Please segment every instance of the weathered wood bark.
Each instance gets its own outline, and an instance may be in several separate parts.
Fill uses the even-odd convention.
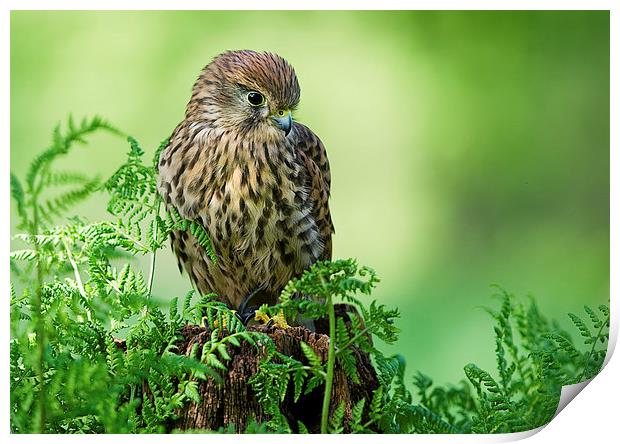
[[[232,359],[226,363],[229,370],[223,374],[223,381],[218,384],[212,379],[200,383],[199,392],[202,399],[201,403],[188,403],[181,411],[178,419],[171,427],[181,429],[216,429],[233,424],[238,432],[243,431],[252,418],[259,422],[267,419],[250,386],[247,381],[257,372],[259,362],[264,351],[243,342],[240,347],[229,347],[228,351]],[[345,418],[350,418],[352,408],[363,396],[370,402],[372,393],[378,386],[376,375],[368,355],[355,350],[361,384],[354,384],[337,365],[331,400],[331,409],[335,409],[342,400],[345,404]],[[300,361],[307,362],[300,348],[301,341],[306,342],[325,363],[327,359],[329,336],[318,332],[312,332],[303,327],[292,327],[285,329],[263,326],[249,327],[265,333],[272,339],[279,351]],[[293,402],[292,386],[281,408],[292,427],[297,428],[297,420],[302,421],[310,432],[316,433],[320,432],[320,419],[324,386],[318,386],[311,394],[301,396],[297,403]],[[183,332],[184,340],[179,349],[187,354],[195,343],[202,345],[210,338],[210,332],[199,326],[187,326]],[[337,311],[342,315],[346,309],[337,305]],[[322,331],[320,322],[316,330]]]

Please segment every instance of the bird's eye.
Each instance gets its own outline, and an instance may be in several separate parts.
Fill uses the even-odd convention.
[[[247,98],[247,99],[250,104],[250,105],[258,107],[258,106],[262,106],[265,102],[265,98],[264,97],[261,93],[254,91],[248,93]]]

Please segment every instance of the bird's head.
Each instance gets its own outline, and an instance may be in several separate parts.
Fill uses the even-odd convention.
[[[194,87],[191,101],[188,105],[187,116],[202,121],[207,121],[216,126],[232,131],[246,132],[255,131],[266,131],[280,137],[288,135],[292,127],[292,112],[299,102],[300,90],[295,72],[291,65],[281,57],[272,53],[244,50],[226,52],[218,56],[204,68]]]

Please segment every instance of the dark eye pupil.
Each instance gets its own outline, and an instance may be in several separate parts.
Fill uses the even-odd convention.
[[[260,93],[256,92],[250,92],[247,97],[250,104],[257,106],[261,105],[263,102],[263,97]]]

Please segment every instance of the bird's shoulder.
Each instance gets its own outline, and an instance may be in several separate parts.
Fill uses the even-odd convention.
[[[326,151],[324,146],[320,139],[307,127],[303,124],[295,123],[294,132],[293,136],[298,155],[305,168],[309,180],[310,196],[314,208],[313,213],[325,245],[322,259],[331,259],[331,236],[334,232],[334,228],[331,217],[329,206],[330,185],[331,181],[329,164]]]

